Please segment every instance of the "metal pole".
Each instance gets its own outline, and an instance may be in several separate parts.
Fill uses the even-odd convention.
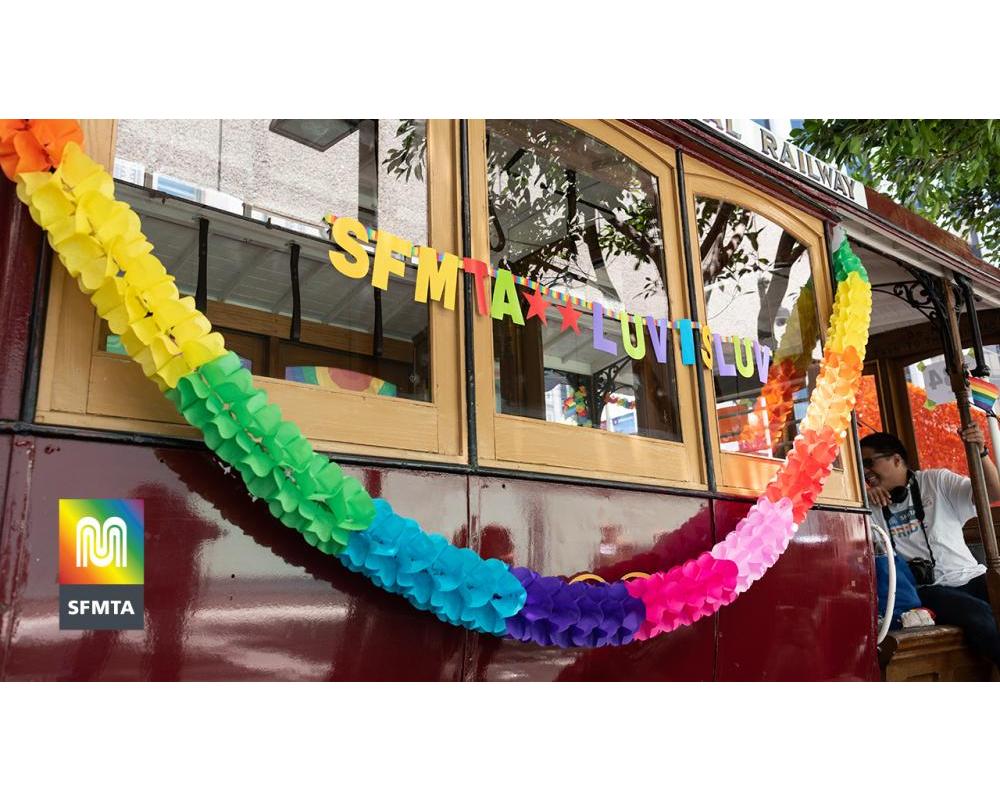
[[[988,423],[990,432],[992,447],[992,453],[994,458],[1000,458],[1000,424],[995,416],[988,416]]]
[[[981,537],[987,560],[987,581],[990,600],[996,619],[1000,622],[1000,556],[985,481],[983,468],[978,448],[973,443],[965,443],[966,452]],[[961,340],[952,281],[945,279],[941,281],[947,317],[947,332],[953,344],[949,349],[949,373],[952,389],[956,399],[962,427],[966,427],[973,422],[969,401],[969,385],[961,345]]]
[[[971,283],[965,276],[956,274],[955,277],[963,292],[971,331],[973,349],[976,362],[976,366],[970,371],[973,376],[982,378],[989,376],[990,370],[986,363],[982,337],[975,305],[975,298]]]
[[[478,467],[478,443],[476,409],[476,389],[474,339],[474,312],[475,302],[472,276],[463,272],[459,274],[463,281],[464,295],[464,349],[466,380],[466,417],[468,437],[469,464],[474,468]],[[471,227],[471,197],[470,192],[468,120],[462,119],[459,123],[460,165],[462,234],[462,253],[464,257],[472,258]]]
[[[204,217],[198,217],[199,228],[198,241],[198,264],[197,283],[195,297],[197,309],[204,314],[207,310],[208,276],[208,250],[209,220]]]
[[[378,229],[379,163],[379,119],[366,119],[359,123],[359,135],[358,218],[366,227]],[[377,360],[383,356],[384,340],[382,309],[383,301],[381,289],[373,288],[372,357]]]
[[[299,268],[300,246],[293,242],[290,246],[290,275],[292,298],[292,317],[289,337],[291,341],[296,342],[300,341],[301,331],[301,296],[300,291]]]

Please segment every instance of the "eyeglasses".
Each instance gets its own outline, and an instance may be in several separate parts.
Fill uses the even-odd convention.
[[[875,461],[879,459],[891,457],[896,454],[888,453],[890,454],[881,454],[874,456],[870,458],[862,458],[862,464],[865,469],[872,469]]]

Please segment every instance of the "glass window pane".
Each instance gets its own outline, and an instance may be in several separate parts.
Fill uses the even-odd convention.
[[[430,401],[429,306],[413,302],[416,262],[404,257],[405,276],[390,280],[386,291],[376,292],[367,280],[348,279],[331,267],[328,215],[352,217],[420,245],[429,241],[426,169],[426,126],[423,120],[264,120],[119,120],[115,168],[120,193],[142,217],[144,230],[184,293],[195,294],[199,263],[199,219],[208,219],[207,279],[210,318],[224,333],[255,374],[343,390]],[[293,300],[291,266],[293,243],[299,247],[298,268],[301,303],[301,336],[293,341],[291,330]]]
[[[695,200],[708,325],[717,338],[713,341],[714,379],[722,450],[783,458],[795,437],[798,422],[803,420],[820,358],[819,323],[808,248],[785,230],[762,215],[729,202],[700,197]],[[732,339],[739,337],[739,350]]]
[[[526,325],[518,325],[508,318],[493,322],[497,408],[501,412],[559,423],[672,440],[680,440],[675,370],[670,346],[660,363],[646,331],[639,329],[644,356],[634,360],[625,350],[619,313],[625,311],[658,320],[670,317],[664,278],[664,255],[656,178],[610,146],[574,128],[552,121],[494,120],[487,123],[489,227],[492,264],[559,294],[546,298],[554,301],[547,309],[545,326],[535,317],[527,319],[528,302],[521,300]],[[563,294],[577,302],[579,333],[563,324]],[[599,321],[609,342],[605,350],[594,349],[594,302],[605,309]],[[638,355],[640,343],[632,324],[629,344]]]

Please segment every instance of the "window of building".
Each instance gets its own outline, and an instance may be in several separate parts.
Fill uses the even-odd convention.
[[[648,149],[612,124],[522,120],[490,120],[476,125],[480,143],[472,153],[481,186],[481,216],[475,222],[474,254],[498,270],[509,270],[518,286],[519,314],[479,319],[476,344],[479,394],[480,452],[500,463],[544,469],[555,466],[592,473],[616,473],[616,478],[701,483],[704,479],[697,443],[692,367],[679,366],[677,345],[664,323],[687,315],[678,238],[672,153],[649,142]],[[539,293],[549,304],[537,312],[528,297]],[[657,444],[667,458],[656,463]],[[571,309],[571,325],[562,309]],[[685,452],[685,440],[696,445]]]
[[[198,297],[202,287],[207,316],[251,371],[310,437],[337,447],[372,446],[401,451],[457,457],[461,451],[461,378],[459,370],[459,313],[442,309],[438,303],[415,303],[416,254],[397,254],[401,275],[392,274],[384,290],[344,275],[332,265],[331,222],[347,216],[413,244],[458,252],[458,207],[452,186],[456,159],[455,127],[450,121],[396,120],[118,120],[114,133],[114,168],[117,195],[139,213],[145,233],[183,293]],[[97,324],[85,413],[116,417],[135,417],[137,404],[122,409],[104,388],[112,378],[143,379],[105,326]],[[169,404],[138,379],[133,386],[149,410],[140,418],[177,425],[178,419]],[[375,395],[385,406],[380,420],[368,412],[358,426],[344,426],[343,413],[372,408],[363,399]]]

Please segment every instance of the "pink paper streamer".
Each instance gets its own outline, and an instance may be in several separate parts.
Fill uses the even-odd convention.
[[[664,573],[656,573],[646,578],[631,580],[626,583],[629,595],[641,599],[646,608],[646,619],[635,636],[635,640],[644,640],[656,635],[669,632],[683,625],[691,624],[701,618],[712,614],[720,607],[732,601],[736,597],[737,565],[730,561],[717,559],[707,552]]]
[[[768,569],[774,564],[787,547],[797,528],[792,519],[792,501],[785,497],[775,503],[763,496],[750,512],[724,540],[715,545],[710,552],[714,558],[734,562],[738,570],[738,576],[735,586],[737,593],[742,593]]]

